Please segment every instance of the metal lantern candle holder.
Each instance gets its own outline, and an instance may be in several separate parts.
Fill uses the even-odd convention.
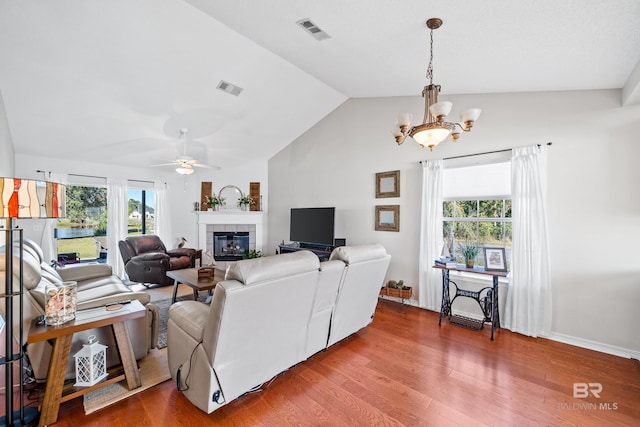
[[[91,386],[96,384],[107,377],[106,366],[106,352],[107,346],[101,344],[95,341],[96,336],[90,335],[88,344],[83,345],[83,348],[74,355],[76,370],[76,381],[75,386]]]

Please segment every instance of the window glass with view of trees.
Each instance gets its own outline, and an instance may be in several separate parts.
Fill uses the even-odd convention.
[[[512,244],[511,199],[490,199],[478,200],[448,200],[443,202],[443,237],[451,255],[460,263],[464,263],[464,258],[460,252],[460,245],[475,244],[481,248],[475,260],[476,265],[484,266],[484,247],[505,247],[508,269]]]
[[[155,195],[153,191],[138,189],[128,189],[128,235],[151,234],[155,234]]]
[[[106,259],[107,207],[107,189],[102,187],[67,185],[66,190],[66,218],[58,219],[55,235],[57,241],[58,261],[64,263],[79,262],[80,259]]]
[[[57,241],[58,261],[63,264],[78,262],[82,260],[96,260],[106,263],[107,245],[107,189],[103,187],[72,185],[67,185],[66,190],[66,218],[58,220],[55,236]],[[155,212],[154,208],[155,196],[153,191],[130,189],[127,194],[128,200],[128,234],[152,234],[155,230]]]

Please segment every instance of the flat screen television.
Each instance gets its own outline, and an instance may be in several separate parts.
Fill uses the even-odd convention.
[[[335,207],[322,207],[320,208],[291,208],[290,235],[290,240],[296,242],[334,245]]]

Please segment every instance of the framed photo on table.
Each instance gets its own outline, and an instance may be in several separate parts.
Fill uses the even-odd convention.
[[[507,272],[507,266],[505,252],[505,248],[484,248],[485,268],[486,271],[500,271]]]
[[[392,231],[399,232],[399,205],[379,205],[375,207],[375,231]]]
[[[376,173],[376,198],[395,197],[400,197],[400,170],[395,170],[397,171],[393,171]]]

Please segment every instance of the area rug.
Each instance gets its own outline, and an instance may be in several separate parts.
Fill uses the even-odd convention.
[[[142,386],[133,390],[128,390],[126,386],[126,380],[100,388],[84,395],[84,406],[85,414],[89,414],[147,389],[170,379],[167,358],[167,348],[162,349],[154,349],[143,359],[139,363],[142,382]]]
[[[165,299],[157,301],[151,301],[158,309],[159,313],[159,321],[158,336],[157,349],[164,349],[167,345],[167,328],[168,314],[169,308],[171,304],[171,299]],[[187,295],[185,296],[181,296],[176,299],[176,301],[193,300],[193,295]],[[200,296],[200,301],[204,301],[206,299]]]

